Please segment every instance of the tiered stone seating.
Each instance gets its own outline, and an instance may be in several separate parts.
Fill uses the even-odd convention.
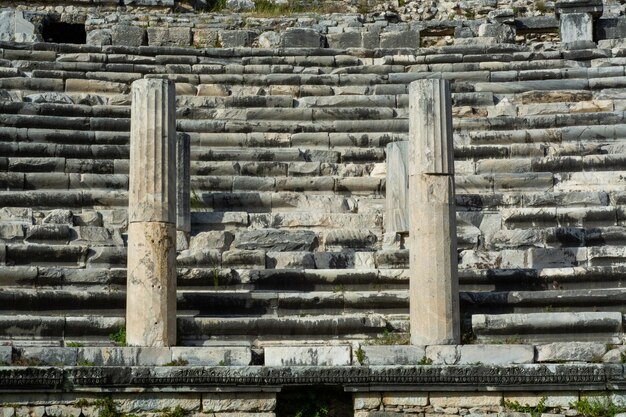
[[[0,60],[0,187],[0,237],[7,245],[0,247],[0,338],[52,343],[80,340],[107,344],[108,335],[124,325],[130,98],[130,84],[141,77],[169,77],[177,82],[177,130],[191,138],[192,237],[188,247],[179,241],[178,272],[179,335],[183,345],[243,341],[263,344],[278,340],[360,340],[390,334],[402,339],[408,330],[408,240],[383,228],[386,143],[408,139],[408,82],[427,77],[445,77],[453,82],[458,231],[462,311],[466,329],[482,340],[569,338],[613,341],[621,331],[623,259],[623,187],[624,65],[621,48],[568,51],[512,45],[494,46],[454,46],[416,50],[252,49],[206,49],[1,43]]]

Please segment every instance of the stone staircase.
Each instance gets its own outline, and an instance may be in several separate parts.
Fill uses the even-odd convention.
[[[169,77],[177,82],[177,130],[191,138],[192,237],[189,245],[179,238],[178,275],[178,323],[180,344],[252,343],[259,345],[292,341],[339,343],[368,340],[378,343],[402,342],[408,331],[408,241],[404,235],[384,230],[385,144],[408,138],[408,82],[438,76],[453,81],[458,233],[462,313],[468,338],[484,341],[622,340],[624,241],[626,105],[625,48],[613,41],[602,41],[597,49],[566,51],[552,45],[461,45],[412,50],[358,49],[211,49],[0,43],[0,240],[0,339],[42,344],[73,343],[108,344],[108,335],[124,326],[130,98],[130,84],[141,77]]]

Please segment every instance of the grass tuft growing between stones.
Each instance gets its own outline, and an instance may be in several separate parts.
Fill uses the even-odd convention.
[[[116,332],[109,335],[109,339],[114,342],[117,346],[126,346],[126,331],[124,327],[120,327]]]
[[[615,405],[610,398],[606,397],[599,399],[590,399],[585,397],[569,405],[585,417],[613,417],[617,414],[626,412],[626,407]]]
[[[508,410],[517,412],[522,413],[527,413],[531,415],[531,417],[539,417],[547,408],[545,404],[547,399],[544,395],[540,400],[536,406],[531,406],[527,404],[521,405],[518,401],[514,401],[504,400],[504,407]]]

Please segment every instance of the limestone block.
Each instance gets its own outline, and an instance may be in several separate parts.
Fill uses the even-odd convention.
[[[452,345],[432,345],[426,347],[426,357],[432,360],[434,365],[453,365],[457,364],[460,358],[460,346]]]
[[[6,241],[22,241],[24,238],[24,230],[22,225],[18,224],[0,224],[0,239]]]
[[[272,31],[265,31],[260,34],[258,38],[258,43],[260,48],[276,48],[280,46],[281,42],[281,36],[278,32]]]
[[[558,391],[556,392],[543,392],[539,393],[525,392],[504,392],[504,399],[506,401],[517,402],[522,405],[528,405],[533,407],[537,406],[542,399],[545,398],[544,405],[547,407],[556,407],[569,408],[571,404],[575,402],[579,399],[577,391]]]
[[[46,416],[53,417],[63,417],[80,416],[81,412],[81,408],[73,406],[56,404],[54,405],[50,405],[45,407]]]
[[[189,27],[150,27],[147,30],[148,45],[153,46],[179,46],[183,47],[191,45],[191,31]]]
[[[562,44],[566,44],[581,41],[593,41],[593,19],[591,14],[587,13],[568,13],[560,15],[560,32]]]
[[[213,413],[222,412],[263,412],[274,411],[276,404],[276,394],[272,392],[265,393],[261,392],[247,393],[240,392],[236,393],[203,393],[202,408],[204,412],[209,412]]]
[[[386,407],[413,407],[426,406],[429,404],[428,397],[428,393],[414,392],[384,392],[382,398],[383,405]]]
[[[386,32],[380,33],[380,48],[419,48],[420,44],[420,35],[418,31],[412,30],[407,31],[391,32]]]
[[[39,360],[44,364],[55,366],[74,366],[77,362],[77,348],[53,347],[25,347],[20,349],[20,356],[25,359],[30,360]]]
[[[216,30],[206,29],[193,29],[193,33],[192,35],[193,41],[193,45],[197,47],[202,47],[206,48],[215,47],[218,36],[218,32]]]
[[[224,48],[243,47],[251,47],[258,35],[256,32],[247,30],[225,30],[220,32],[219,36],[220,36],[221,43]]]
[[[70,233],[70,229],[68,225],[56,224],[43,224],[41,225],[37,225],[31,226],[26,230],[25,241],[31,243],[48,243],[67,244],[69,241]]]
[[[190,250],[217,249],[223,251],[229,249],[234,237],[231,232],[223,231],[210,231],[206,232],[201,232],[196,235],[191,237],[190,246]]]
[[[495,38],[496,43],[515,43],[515,38],[516,32],[514,26],[506,24],[498,23],[486,23],[481,25],[478,29],[478,35],[481,37],[488,37]]]
[[[187,411],[201,411],[201,393],[146,393],[139,395],[136,393],[116,393],[111,396],[118,406],[118,410],[124,413],[151,412],[155,410],[161,410],[165,409],[174,410],[177,406]]]
[[[111,39],[113,45],[128,46],[141,46],[147,44],[147,38],[145,29],[137,26],[121,25],[114,25],[111,30]]]
[[[330,48],[343,49],[350,48],[361,47],[362,43],[362,33],[357,31],[352,32],[330,33],[326,36],[328,45]]]
[[[350,346],[269,346],[265,348],[265,366],[339,366],[351,364],[351,351]]]
[[[191,366],[214,366],[218,365],[233,366],[246,366],[250,364],[252,359],[252,353],[250,347],[220,346],[212,346],[208,347],[171,347],[172,360],[185,360]]]
[[[139,348],[127,347],[81,347],[77,349],[77,363],[92,363],[96,366],[136,366],[137,364],[138,352]]]
[[[230,250],[222,252],[222,267],[227,268],[243,268],[250,269],[257,268],[264,269],[266,264],[265,257],[265,251],[261,250]]]
[[[272,269],[315,269],[315,260],[313,253],[304,251],[293,251],[291,252],[267,252],[266,257],[266,267]]]
[[[92,30],[87,33],[86,44],[91,45],[99,46],[110,45],[112,44],[112,30],[108,29],[100,29],[96,30]]]
[[[164,347],[157,348],[153,347],[142,347],[137,350],[137,365],[155,366],[164,365],[172,361],[172,353],[170,348]]]
[[[238,234],[233,243],[233,247],[239,249],[264,249],[268,251],[312,251],[317,245],[317,237],[314,232],[305,230],[279,230],[265,229],[263,230],[254,230],[244,231]]]
[[[605,344],[590,342],[559,342],[536,346],[537,354],[537,362],[579,361],[586,362],[592,362],[600,360],[607,351],[607,348]]]
[[[466,392],[458,396],[452,396],[448,393],[440,392],[431,392],[429,395],[430,405],[437,407],[461,407],[465,408],[482,407],[500,407],[502,400],[502,393],[478,393]]]
[[[460,346],[460,358],[457,364],[474,364],[478,362],[490,365],[505,365],[514,364],[533,363],[534,359],[534,346],[530,345],[475,345],[464,345]]]
[[[169,346],[176,343],[176,254],[175,250],[176,238],[175,223],[145,222],[135,222],[129,224],[127,302],[126,328],[127,334],[127,343],[132,346]]]
[[[282,47],[291,48],[317,48],[324,47],[325,42],[324,38],[317,30],[309,28],[289,28],[281,34],[282,38],[281,41]]]
[[[73,221],[73,214],[71,210],[63,209],[56,209],[51,211],[46,215],[42,221],[42,223],[47,224],[61,224],[72,225]]]
[[[3,417],[14,417],[15,415],[15,408],[13,407],[0,407],[0,416]]]
[[[425,355],[425,347],[421,346],[404,346],[400,345],[388,346],[363,345],[359,348],[363,351],[364,357],[363,365],[416,365]]]
[[[315,267],[318,269],[350,269],[354,268],[354,252],[314,252],[313,255],[315,263]]]

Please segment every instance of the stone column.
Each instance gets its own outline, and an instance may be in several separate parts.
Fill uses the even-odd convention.
[[[190,137],[186,134],[180,134],[177,139],[177,206],[176,210],[177,214],[177,219],[176,223],[178,232],[182,232],[187,240],[191,229],[190,187]]]
[[[577,49],[594,47],[594,22],[602,15],[603,9],[603,5],[601,0],[562,0],[557,2],[555,7],[557,16],[559,17],[559,24],[561,43],[565,48],[572,49]]]
[[[457,260],[456,227],[451,99],[449,80],[429,79],[411,82],[409,92],[409,200],[410,212],[409,227],[410,249],[410,315],[411,343],[417,345],[460,344],[460,323]]]
[[[408,141],[400,141],[387,144],[386,149],[386,180],[385,215],[384,221],[385,233],[404,233],[408,232],[408,168]]]
[[[176,158],[175,91],[174,83],[168,80],[156,79],[144,79],[133,82],[132,89],[129,202],[126,333],[128,346],[174,346],[176,339],[176,255],[175,251],[176,235]]]

